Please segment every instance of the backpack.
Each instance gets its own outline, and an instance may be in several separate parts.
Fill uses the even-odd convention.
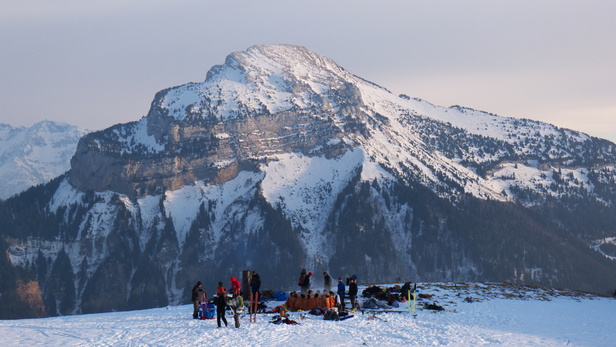
[[[423,308],[428,309],[439,311],[443,311],[444,309],[443,307],[435,304],[427,304],[423,306],[425,307]]]
[[[324,314],[323,309],[317,307],[310,309],[310,314],[315,315],[320,315]]]
[[[326,320],[332,320],[336,321],[340,319],[338,314],[339,313],[334,311],[328,310],[324,315],[323,319]]]
[[[215,305],[213,304],[208,304],[203,316],[206,319],[213,319],[215,315]]]

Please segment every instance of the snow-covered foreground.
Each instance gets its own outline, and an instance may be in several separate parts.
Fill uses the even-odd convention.
[[[39,345],[72,346],[179,346],[200,345],[217,346],[228,345],[253,346],[306,345],[329,346],[459,345],[572,346],[616,346],[616,300],[612,298],[524,287],[509,287],[501,285],[471,284],[454,285],[422,284],[419,292],[433,294],[433,300],[446,309],[439,312],[419,308],[415,318],[409,312],[356,312],[355,317],[344,321],[324,321],[321,316],[313,316],[304,312],[291,312],[291,318],[298,321],[300,325],[276,325],[268,323],[274,314],[259,314],[257,323],[249,323],[247,317],[243,317],[241,329],[231,328],[233,320],[229,317],[230,327],[217,328],[215,319],[202,321],[191,319],[192,306],[188,305],[128,312],[120,312],[39,319],[0,321],[0,338],[3,346]],[[405,304],[396,309],[405,311]],[[274,302],[269,305],[281,304]]]

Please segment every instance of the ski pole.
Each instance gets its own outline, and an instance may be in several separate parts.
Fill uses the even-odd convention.
[[[408,299],[407,297],[408,312],[410,313],[411,311],[411,293],[409,289],[407,292]]]
[[[417,295],[416,290],[415,288],[413,295],[413,315],[415,318],[416,314],[416,301]]]

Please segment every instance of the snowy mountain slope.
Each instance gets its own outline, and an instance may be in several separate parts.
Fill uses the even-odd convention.
[[[76,149],[78,140],[88,131],[66,124],[48,121],[42,121],[29,128],[23,127],[14,127],[4,124],[0,124],[0,188],[0,199],[5,199],[34,185],[45,183],[67,171],[70,167],[70,160]]]
[[[159,91],[147,116],[136,122],[120,124],[81,138],[67,174],[0,206],[0,218],[11,264],[36,276],[49,315],[125,310],[184,303],[192,283],[205,277],[223,280],[243,269],[257,269],[271,282],[291,286],[300,268],[344,274],[360,273],[371,282],[403,277],[427,280],[481,280],[518,282],[607,292],[614,286],[614,251],[606,241],[616,236],[616,146],[610,142],[543,123],[503,117],[459,107],[441,108],[424,101],[396,95],[347,72],[329,59],[296,45],[255,46],[228,56],[224,64],[211,68],[205,81]]]
[[[612,298],[598,297],[581,293],[577,296],[552,290],[505,285],[476,283],[419,283],[419,294],[434,294],[432,301],[445,306],[447,311],[439,312],[422,309],[423,299],[419,302],[416,319],[402,307],[403,313],[372,313],[370,309],[344,321],[325,321],[321,317],[298,312],[290,312],[291,319],[296,320],[300,325],[276,325],[269,323],[274,314],[258,315],[257,322],[251,324],[245,316],[240,318],[241,328],[217,328],[215,320],[194,320],[190,317],[192,310],[191,305],[165,307],[139,311],[119,312],[28,320],[0,321],[0,332],[5,342],[12,346],[155,345],[224,345],[229,344],[252,345],[277,345],[396,346],[494,345],[539,346],[570,345],[575,346],[608,346],[616,344],[616,335],[612,328],[615,322],[613,313],[616,301]],[[274,301],[267,304],[273,306],[283,303]],[[472,298],[473,302],[465,302],[466,298]]]
[[[141,148],[142,155],[168,155],[186,150],[188,142],[204,141],[206,147],[218,147],[214,162],[222,165],[248,159],[262,160],[280,151],[285,152],[297,141],[306,141],[304,137],[314,132],[328,131],[333,138],[327,139],[350,148],[361,146],[372,160],[401,174],[418,171],[412,178],[432,187],[441,194],[451,195],[450,187],[443,187],[442,176],[459,186],[458,191],[496,200],[520,200],[510,186],[540,190],[547,189],[550,194],[558,195],[548,187],[555,181],[552,177],[554,171],[562,167],[577,177],[568,183],[571,189],[577,188],[592,192],[592,187],[584,178],[591,169],[601,169],[613,182],[615,173],[616,145],[581,133],[534,121],[507,118],[460,107],[438,107],[421,100],[397,97],[386,90],[349,73],[330,60],[300,47],[284,45],[252,46],[248,51],[231,54],[224,64],[211,69],[205,82],[189,84],[159,92],[149,116],[134,125],[120,140],[100,136],[92,146],[121,154],[135,153],[136,146]],[[205,123],[202,129],[178,129],[177,133],[156,130],[161,123],[185,123],[192,121]],[[527,179],[510,181],[516,174],[506,167],[515,162],[525,172],[536,169],[532,176],[535,182],[529,184]],[[299,113],[302,118],[276,124],[280,115]],[[321,151],[318,145],[304,142],[302,150]],[[193,171],[204,162],[186,165]],[[226,151],[220,151],[226,141],[231,148]],[[85,184],[83,189],[91,186],[100,190],[105,187]],[[78,172],[79,176],[97,171],[97,166],[90,172]],[[137,136],[147,127],[149,133]]]

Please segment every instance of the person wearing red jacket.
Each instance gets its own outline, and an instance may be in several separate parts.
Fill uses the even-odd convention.
[[[236,294],[234,293],[240,294],[241,292],[241,286],[239,280],[232,276],[230,279],[231,283],[231,294]]]

